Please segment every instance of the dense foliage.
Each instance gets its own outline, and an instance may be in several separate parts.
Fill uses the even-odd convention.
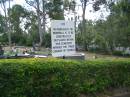
[[[84,32],[82,36],[82,22],[80,23],[78,29],[79,27],[79,32],[77,36],[77,43],[81,45],[82,44],[86,50],[96,49],[96,51],[99,50],[103,52],[107,52],[111,54],[114,52],[116,52],[116,50],[122,48],[121,52],[122,51],[123,52],[130,47],[130,43],[129,45],[130,39],[130,30],[129,32],[130,26],[130,16],[128,11],[130,10],[130,5],[129,0],[119,0],[121,1],[114,3],[116,2],[111,2],[108,6],[110,13],[108,17],[104,19],[101,19],[105,16],[101,16],[101,18],[100,19],[96,21],[86,20],[85,23],[86,27],[85,34]],[[102,13],[104,13],[103,11]]]
[[[124,53],[126,49],[129,49],[130,45],[130,11],[129,13],[130,8],[130,4],[129,0],[94,0],[90,2],[92,0],[82,0],[79,2],[77,2],[73,0],[47,0],[49,1],[43,0],[25,0],[28,5],[35,9],[29,11],[26,7],[19,5],[14,5],[10,8],[6,8],[7,6],[4,7],[5,15],[1,14],[0,17],[0,43],[4,44],[8,44],[9,39],[9,35],[10,35],[12,44],[14,43],[18,45],[21,45],[32,46],[33,43],[37,44],[40,43],[45,47],[51,47],[51,39],[50,28],[48,20],[54,19],[59,20],[64,19],[68,17],[72,18],[69,14],[79,15],[77,11],[77,7],[82,7],[82,17],[78,16],[72,19],[73,21],[75,18],[75,24],[78,24],[78,26],[76,30],[76,46],[80,46],[84,48],[83,49],[87,50],[91,50],[99,52],[99,51],[111,54],[114,54],[118,52],[122,52],[121,55]],[[100,19],[96,20],[86,20],[85,15],[87,15],[87,13],[85,13],[87,9],[86,8],[89,4],[92,5],[92,6],[94,10],[91,10],[91,12],[95,12],[99,10],[102,10],[102,15],[101,15]],[[3,0],[4,2],[0,2],[1,8],[3,8],[2,5],[5,5],[5,1],[7,4],[9,0]],[[104,15],[107,10],[107,14],[109,13],[109,15],[105,18],[104,18],[106,15]],[[102,5],[104,9],[105,7],[105,11],[103,10],[102,9]],[[117,51],[117,49],[119,49],[122,48],[121,50]],[[45,6],[43,7],[43,2]]]
[[[81,94],[88,95],[93,95],[92,97],[98,93],[103,92],[108,89],[118,88],[125,87],[129,87],[130,85],[130,61],[128,60],[103,61],[98,60],[96,61],[79,62],[75,61],[68,61],[53,59],[23,59],[19,60],[0,60],[0,97],[77,97]]]

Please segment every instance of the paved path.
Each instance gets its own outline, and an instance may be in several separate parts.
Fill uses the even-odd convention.
[[[127,94],[118,96],[112,96],[115,97],[130,97],[130,93]]]

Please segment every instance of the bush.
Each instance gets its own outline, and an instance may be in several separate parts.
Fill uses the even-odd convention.
[[[73,61],[68,61],[53,59],[21,59],[16,60],[12,59],[14,60],[0,60],[0,97],[78,97],[80,93],[81,94],[92,94],[94,95],[95,93],[102,92],[110,88],[129,87],[130,85],[130,62],[129,60],[121,61],[123,60],[113,61],[99,61],[101,60],[93,61],[89,61],[85,62],[79,61],[81,62]]]
[[[123,51],[113,51],[113,55],[119,56],[123,56]]]
[[[129,57],[130,55],[129,53],[126,53],[122,51],[113,51],[113,55],[126,57]]]

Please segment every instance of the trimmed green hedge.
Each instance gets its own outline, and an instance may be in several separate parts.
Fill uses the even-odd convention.
[[[11,60],[0,60],[0,97],[79,97],[79,94],[86,94],[86,95],[90,94],[94,95],[96,93],[102,92],[106,90],[111,88],[128,87],[130,86],[130,62],[129,60],[101,61],[100,60],[94,61],[85,61],[87,62],[82,61],[78,62],[79,61],[67,61],[55,59],[21,59],[13,60],[9,59]]]

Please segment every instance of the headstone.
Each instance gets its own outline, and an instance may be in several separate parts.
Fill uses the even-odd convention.
[[[75,54],[75,34],[74,23],[73,21],[57,20],[53,20],[51,23],[51,33],[52,49],[52,55],[53,57],[57,57],[70,56],[70,55]]]

